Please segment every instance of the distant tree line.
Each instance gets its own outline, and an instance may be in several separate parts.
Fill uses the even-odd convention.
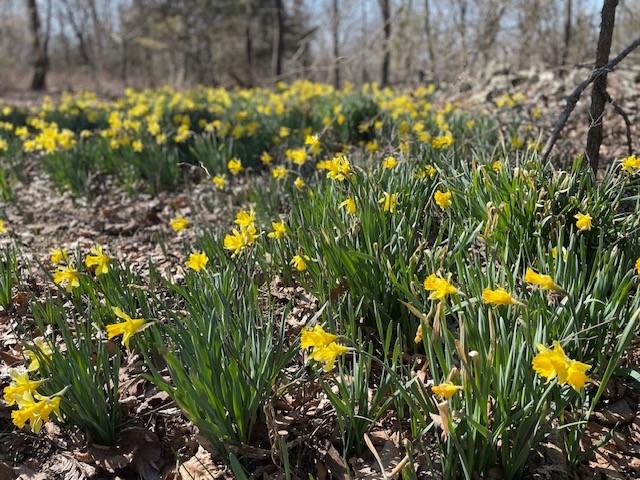
[[[124,86],[194,85],[257,86],[304,78],[342,85],[346,81],[357,83],[376,81],[383,85],[425,82],[446,83],[468,81],[496,71],[547,68],[562,70],[582,64],[591,66],[596,55],[602,3],[588,0],[4,0],[0,15],[0,90],[29,87],[39,91],[53,85],[53,89],[88,88],[104,92],[119,91]],[[623,46],[640,28],[640,0],[619,1],[611,51]]]

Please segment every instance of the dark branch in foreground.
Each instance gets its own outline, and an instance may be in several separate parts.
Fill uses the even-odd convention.
[[[638,37],[627,47],[614,58],[601,68],[594,69],[587,78],[576,87],[567,98],[565,107],[562,113],[554,125],[552,132],[543,149],[542,154],[542,162],[546,161],[559,137],[571,114],[575,108],[582,94],[587,87],[598,78],[609,73],[614,70],[617,65],[634,50],[640,46],[640,37]]]

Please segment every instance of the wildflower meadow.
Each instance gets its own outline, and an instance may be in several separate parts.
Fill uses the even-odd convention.
[[[541,159],[543,135],[534,106],[515,94],[494,107],[500,116],[437,100],[430,86],[407,90],[370,86],[341,88],[300,81],[269,88],[229,90],[221,88],[130,90],[110,101],[89,93],[69,95],[28,108],[5,105],[0,110],[0,312],[3,370],[1,437],[49,441],[87,468],[134,478],[202,478],[210,469],[235,478],[364,478],[366,467],[378,478],[528,478],[542,465],[555,464],[573,475],[628,425],[624,413],[608,411],[621,397],[620,389],[637,389],[637,336],[640,320],[640,156],[619,157],[596,176],[581,157]],[[127,231],[123,226],[93,234],[69,217],[67,231],[36,231],[36,239],[22,234],[30,228],[20,210],[20,191],[35,173],[45,175],[48,188],[80,209],[93,204],[93,218],[114,215],[101,206],[108,191],[137,202],[161,198],[164,204],[128,225],[146,222],[153,233],[145,239],[148,256],[136,255],[136,242],[122,243]],[[594,418],[610,417],[609,430],[594,428]]]

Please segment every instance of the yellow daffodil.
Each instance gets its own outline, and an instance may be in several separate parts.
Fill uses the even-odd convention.
[[[129,347],[129,343],[132,336],[140,331],[144,328],[146,321],[140,318],[134,319],[127,314],[119,307],[113,307],[112,310],[115,316],[125,321],[112,324],[106,326],[107,338],[110,340],[117,336],[123,335],[123,343],[128,350]]]
[[[511,305],[519,302],[508,292],[502,288],[498,288],[494,290],[487,288],[483,290],[482,298],[484,303],[494,305]]]
[[[284,222],[272,222],[272,226],[273,230],[267,234],[268,237],[274,239],[281,239],[287,236],[287,228]]]
[[[34,343],[33,347],[25,349],[24,352],[25,356],[31,361],[27,369],[30,373],[31,372],[39,370],[40,366],[40,358],[42,357],[47,358],[51,356],[53,352],[49,344],[40,338],[36,338],[33,342]]]
[[[80,286],[78,273],[71,265],[63,267],[59,267],[53,274],[53,279],[54,283],[61,286],[65,288],[67,292],[71,292],[75,288]]]
[[[173,140],[177,143],[184,143],[192,134],[192,133],[189,129],[189,125],[181,125],[178,129],[176,134]]]
[[[437,173],[437,172],[436,168],[432,165],[427,165],[416,173],[416,177],[420,179],[431,178],[433,178]]]
[[[185,229],[189,226],[189,220],[184,217],[180,216],[178,216],[171,220],[170,224],[172,229],[177,233],[180,232]]]
[[[382,205],[383,211],[390,213],[395,213],[396,208],[398,203],[398,195],[394,193],[391,194],[387,192],[383,192],[383,196],[379,201]]]
[[[189,258],[186,263],[187,267],[197,272],[203,269],[207,264],[209,260],[207,256],[204,252],[194,252],[190,254]]]
[[[217,189],[221,190],[225,188],[226,184],[226,180],[223,176],[219,175],[215,175],[211,180],[211,181],[215,186]]]
[[[295,181],[294,182],[294,186],[295,186],[297,190],[302,190],[305,186],[306,185],[304,180],[300,177],[297,177]]]
[[[538,344],[537,348],[539,352],[534,358],[532,362],[532,366],[535,372],[539,375],[550,381],[557,377],[559,382],[563,384],[566,382],[569,360],[559,342],[555,341],[553,349],[548,348],[542,344]]]
[[[447,279],[441,276],[434,274],[430,274],[424,281],[423,286],[424,290],[432,292],[431,293],[428,298],[431,300],[441,300],[450,295],[457,293],[458,289]]]
[[[6,224],[4,220],[2,219],[0,219],[0,234],[5,233],[6,231]]]
[[[300,349],[312,348],[310,359],[316,361],[325,363],[324,370],[327,373],[333,369],[338,356],[345,353],[351,349],[347,347],[336,343],[337,335],[326,332],[321,326],[317,325],[312,329],[304,329],[301,333]]]
[[[638,275],[640,275],[640,257],[636,260],[635,264],[635,268]]]
[[[423,341],[423,333],[422,324],[420,324],[417,329],[416,332],[414,340],[415,343],[418,344]]]
[[[374,153],[378,151],[379,149],[379,145],[377,141],[375,140],[371,140],[365,143],[365,150],[370,153]]]
[[[320,153],[321,145],[318,135],[306,135],[305,140],[305,145],[309,147],[309,151],[310,151],[312,155],[317,155]]]
[[[324,372],[329,372],[334,369],[337,357],[349,351],[348,347],[333,342],[322,348],[315,348],[311,354],[310,359],[320,362],[324,362]]]
[[[144,147],[143,142],[140,140],[136,140],[132,142],[131,146],[134,152],[138,152],[136,153],[142,152],[142,151]]]
[[[398,164],[398,163],[397,159],[393,156],[387,156],[383,161],[382,163],[383,169],[394,169]]]
[[[567,382],[574,390],[578,391],[582,389],[586,383],[590,381],[589,377],[585,373],[592,368],[590,365],[580,362],[576,360],[570,360],[569,365],[567,371]]]
[[[576,390],[581,390],[589,379],[586,375],[591,366],[578,361],[569,359],[566,355],[559,342],[555,341],[552,349],[538,343],[537,348],[539,352],[534,358],[532,362],[532,367],[536,373],[544,378],[549,382],[557,377],[558,384],[563,385],[568,384]]]
[[[87,268],[95,267],[95,275],[97,276],[108,273],[109,267],[110,257],[105,254],[102,246],[97,245],[90,249],[90,254],[85,256],[85,264]]]
[[[52,396],[50,397],[28,392],[17,402],[19,408],[13,411],[11,417],[15,426],[23,429],[28,422],[31,429],[34,433],[38,433],[41,429],[44,423],[48,422],[52,413],[56,415],[60,420],[61,417],[60,410],[60,396]]]
[[[432,392],[436,395],[444,399],[449,399],[453,397],[458,391],[462,390],[462,386],[455,385],[451,382],[447,381],[442,383],[438,385],[434,385],[432,388]]]
[[[235,176],[236,175],[240,174],[244,169],[244,168],[241,161],[237,158],[233,158],[228,161],[227,166],[228,169],[231,174]]]
[[[247,227],[253,225],[255,221],[255,211],[252,209],[248,210],[241,210],[237,212],[234,222],[238,225],[242,227]]]
[[[498,160],[497,160],[493,162],[492,161],[491,167],[493,171],[497,173],[501,171],[503,166],[502,162]]]
[[[270,166],[273,161],[273,158],[267,151],[263,151],[260,157],[261,162],[266,166]]]
[[[576,227],[581,231],[589,231],[592,227],[592,218],[590,214],[585,214],[579,213],[574,216],[576,220]]]
[[[66,251],[62,248],[57,248],[59,249],[55,249],[51,250],[50,255],[50,260],[52,264],[57,265],[63,263],[68,262],[68,255]]]
[[[640,172],[640,156],[630,155],[620,160],[621,165],[623,170],[628,173],[633,175]]]
[[[559,290],[560,288],[549,275],[544,274],[540,274],[536,272],[532,269],[528,268],[525,274],[524,280],[527,283],[535,285],[545,290]]]
[[[305,263],[311,259],[308,256],[304,255],[294,255],[291,260],[290,264],[298,271],[301,272],[306,270],[307,268],[307,263]]]
[[[286,178],[287,174],[287,170],[286,167],[282,166],[277,166],[273,168],[271,172],[272,178],[277,179],[282,179]]]
[[[444,191],[437,190],[434,194],[434,199],[437,205],[443,210],[449,207],[452,203],[452,193],[449,191],[442,192]]]
[[[339,204],[339,207],[344,209],[348,214],[353,215],[357,212],[357,205],[354,197],[350,196]]]
[[[300,349],[315,348],[323,348],[336,340],[338,336],[327,332],[320,325],[316,325],[313,329],[306,329],[302,330],[301,334]]]
[[[234,256],[239,254],[243,250],[246,245],[244,241],[244,238],[240,230],[236,229],[233,229],[232,233],[225,235],[224,239],[223,244],[224,249],[231,251]]]
[[[552,247],[551,249],[551,253],[553,260],[557,259],[558,254],[558,250],[557,247]],[[567,247],[562,247],[562,255],[563,261],[567,261],[568,256],[568,252],[566,248]]]
[[[3,400],[10,406],[16,405],[24,395],[26,393],[34,394],[38,388],[43,382],[43,380],[30,380],[28,371],[23,368],[13,368],[9,370],[9,375],[11,380],[9,385],[3,389]]]
[[[255,241],[257,233],[255,226],[251,224],[246,226],[242,226],[238,229],[233,229],[231,234],[227,234],[224,239],[224,249],[231,251],[233,256],[237,255],[246,247],[253,244]]]
[[[447,134],[435,137],[431,140],[431,144],[432,148],[437,149],[445,149],[452,145],[453,141],[453,136],[448,132]]]
[[[306,162],[307,156],[307,151],[303,148],[298,148],[296,149],[287,149],[285,152],[285,156],[288,160],[297,165],[301,166]]]
[[[327,170],[327,178],[340,182],[344,181],[350,177],[352,173],[350,163],[344,154],[338,154],[330,160],[320,163],[320,161],[316,167]]]

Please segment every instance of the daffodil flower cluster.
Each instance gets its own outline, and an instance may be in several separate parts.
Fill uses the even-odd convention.
[[[324,363],[324,371],[329,372],[333,370],[336,361],[339,356],[349,351],[349,348],[336,342],[337,336],[333,334],[326,332],[320,325],[316,325],[313,329],[306,329],[301,332],[300,349],[306,349],[311,348],[310,359],[319,362]]]
[[[232,252],[233,256],[237,256],[246,248],[254,244],[258,235],[255,223],[255,213],[253,210],[249,211],[242,210],[237,213],[235,222],[238,227],[233,229],[231,234],[227,234],[224,238],[224,248]]]
[[[60,420],[62,419],[60,411],[60,396],[63,392],[50,396],[41,395],[37,390],[46,380],[30,380],[29,371],[23,368],[15,368],[10,370],[9,374],[11,379],[10,383],[4,390],[3,400],[10,406],[17,406],[17,409],[12,411],[11,416],[13,423],[19,428],[23,428],[28,424],[33,432],[38,433],[41,429],[44,423],[48,422],[53,414]]]
[[[536,345],[539,352],[534,358],[531,365],[536,373],[550,381],[557,378],[559,385],[570,385],[573,389],[578,391],[582,389],[589,379],[585,372],[591,369],[590,365],[568,358],[559,342],[556,341],[551,349],[541,344]]]

